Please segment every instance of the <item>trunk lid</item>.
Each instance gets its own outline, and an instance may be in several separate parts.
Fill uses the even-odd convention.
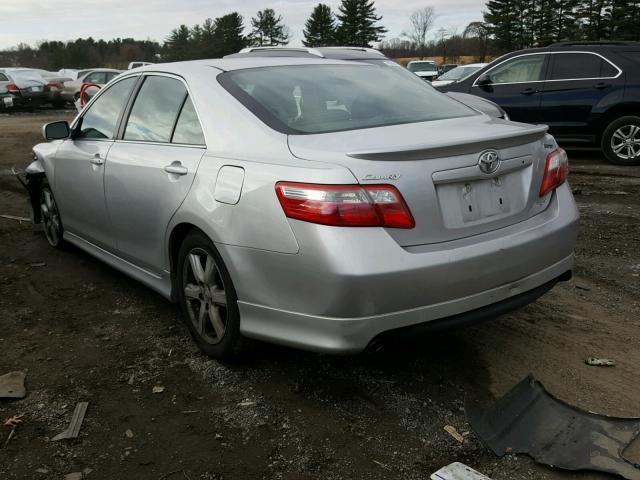
[[[548,127],[508,122],[480,115],[469,117],[322,134],[302,135],[290,135],[288,140],[291,153],[299,158],[339,164],[349,169],[360,184],[392,184],[400,190],[416,221],[416,227],[410,230],[386,229],[401,246],[410,246],[449,241],[483,233],[508,226],[528,219],[546,208],[549,198],[540,199],[538,193],[543,173],[546,154],[550,147],[542,144]],[[497,153],[500,160],[498,170],[486,174],[479,167],[479,156],[488,151]]]

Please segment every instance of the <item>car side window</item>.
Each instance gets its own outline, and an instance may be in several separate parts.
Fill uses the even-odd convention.
[[[0,81],[9,81],[8,77],[2,73],[0,73]]]
[[[194,145],[205,145],[205,140],[198,117],[191,99],[187,96],[177,121],[173,136],[171,141],[174,143]]]
[[[559,53],[553,55],[553,65],[550,80],[566,80],[589,79],[612,77],[616,75],[617,71],[613,66],[598,55],[587,53]]]
[[[88,108],[81,118],[80,131],[75,137],[77,139],[110,139],[114,136],[120,114],[128,99],[137,77],[129,77],[118,82],[111,86],[98,97]]]
[[[84,79],[84,83],[89,83],[102,84],[106,83],[105,80],[105,74],[101,72],[95,72],[90,74]]]
[[[187,94],[186,88],[180,80],[162,76],[147,76],[137,95],[127,122],[124,135],[124,140],[132,140],[158,142],[170,142],[175,123]]]
[[[488,72],[488,76],[494,84],[507,83],[519,83],[543,80],[543,68],[545,57],[542,53],[537,55],[526,55],[508,60]]]
[[[106,80],[105,83],[107,83],[120,74],[115,72],[105,73],[106,78],[104,79]]]

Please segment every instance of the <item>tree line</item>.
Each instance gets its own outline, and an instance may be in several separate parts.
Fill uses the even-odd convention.
[[[471,22],[462,32],[454,28],[442,28],[431,32],[437,15],[433,7],[426,6],[413,12],[408,19],[408,29],[398,38],[384,39],[387,32],[372,0],[343,0],[335,13],[327,4],[319,3],[314,7],[304,25],[301,42],[308,47],[332,46],[336,45],[370,47],[375,45],[391,58],[437,56],[455,63],[462,55],[475,57],[477,61],[484,61],[492,56],[521,48],[544,46],[562,40],[640,40],[640,1],[616,0],[487,0],[483,21]],[[192,26],[182,25],[172,30],[163,43],[129,38],[108,40],[80,39],[66,42],[45,41],[34,47],[25,44],[0,52],[0,66],[31,66],[53,70],[63,67],[88,67],[100,65],[124,68],[129,61],[174,61],[221,57],[249,46],[277,46],[289,44],[292,34],[281,15],[269,7],[257,12],[246,25],[243,16],[234,12]]]
[[[488,35],[497,50],[503,52],[532,47],[542,47],[558,41],[640,41],[640,1],[614,0],[488,0],[484,14],[485,26]]]

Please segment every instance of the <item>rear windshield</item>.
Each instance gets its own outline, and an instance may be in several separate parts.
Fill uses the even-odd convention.
[[[411,72],[426,71],[436,70],[437,67],[436,67],[435,63],[429,62],[411,62],[407,65],[407,69],[411,71]]]
[[[220,83],[243,104],[268,125],[281,132],[291,134],[312,134],[419,122],[474,115],[474,111],[430,87],[417,77],[398,73],[395,68],[382,68],[372,65],[333,65],[307,65],[266,67],[229,71],[218,76]]]

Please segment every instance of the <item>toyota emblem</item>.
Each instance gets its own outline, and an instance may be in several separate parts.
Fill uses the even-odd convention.
[[[481,171],[486,174],[491,174],[495,172],[499,169],[501,162],[497,151],[493,150],[488,150],[480,154],[478,162],[478,165]]]

